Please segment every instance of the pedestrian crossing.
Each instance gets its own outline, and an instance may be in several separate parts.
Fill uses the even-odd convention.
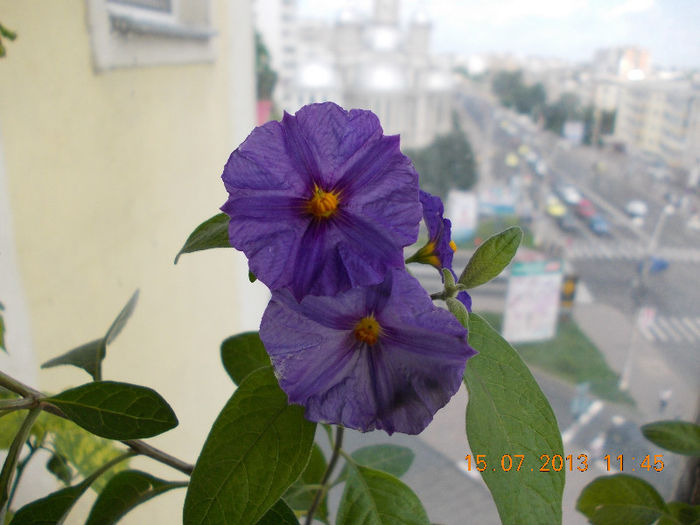
[[[696,343],[700,342],[700,317],[680,316],[664,316],[656,315],[651,323],[637,326],[643,337],[650,342],[666,344],[677,344]]]
[[[608,242],[581,240],[572,243],[563,249],[563,255],[568,260],[591,259],[605,259],[609,260],[618,259],[636,261],[642,259],[646,252],[646,248],[643,244],[630,240],[618,240],[614,242]],[[654,255],[670,261],[690,263],[700,263],[700,249],[681,247],[661,247],[655,250]]]

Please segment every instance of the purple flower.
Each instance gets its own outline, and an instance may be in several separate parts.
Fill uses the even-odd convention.
[[[440,273],[442,278],[442,268],[450,269],[456,280],[456,275],[452,269],[453,257],[457,249],[456,244],[451,239],[451,221],[444,217],[444,206],[441,199],[420,189],[420,200],[423,211],[423,219],[428,230],[428,242],[412,256],[406,262],[417,262],[434,266]],[[459,291],[457,297],[466,307],[469,312],[471,312],[472,299],[466,291]]]
[[[230,216],[229,237],[231,245],[247,254],[251,271],[272,290],[289,287],[298,301],[305,295],[332,295],[353,287],[381,283],[389,268],[403,268],[402,248],[416,240],[421,211],[418,195],[418,176],[409,159],[399,151],[399,136],[384,136],[377,117],[368,110],[346,110],[331,102],[304,106],[293,116],[286,113],[281,122],[273,121],[255,129],[230,157],[221,176],[230,197],[221,209]]]
[[[428,242],[410,258],[408,262],[418,262],[432,265],[441,272],[442,268],[451,268],[454,254],[457,248],[455,244],[451,239],[451,223],[449,219],[444,218],[444,207],[440,198],[420,189],[419,197],[422,208],[424,221],[428,230]]]
[[[298,304],[288,290],[274,292],[262,319],[260,335],[272,361],[278,379],[290,402],[305,406],[307,420],[337,424],[363,431],[382,429],[390,434],[396,431],[411,434],[418,434],[428,425],[436,411],[445,405],[459,387],[467,359],[477,353],[467,345],[467,332],[451,313],[435,306],[417,281],[404,270],[391,270],[382,284],[355,288],[334,297],[307,296]]]

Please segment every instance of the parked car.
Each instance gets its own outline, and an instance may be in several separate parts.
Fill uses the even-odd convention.
[[[648,212],[648,208],[647,204],[643,201],[639,200],[631,200],[626,204],[624,209],[627,214],[631,217],[645,217]]]
[[[584,219],[589,219],[597,214],[597,212],[592,202],[588,199],[582,198],[576,206],[575,211],[576,215]]]
[[[555,218],[560,217],[566,214],[567,210],[563,203],[554,195],[549,195],[551,196],[547,197],[545,210],[547,214]]]
[[[610,234],[610,229],[609,224],[606,219],[599,215],[595,215],[589,219],[588,225],[591,231],[597,235],[601,236],[605,236]]]
[[[572,233],[578,231],[578,226],[577,222],[571,213],[568,212],[561,216],[557,220],[557,224],[561,230],[565,232]]]

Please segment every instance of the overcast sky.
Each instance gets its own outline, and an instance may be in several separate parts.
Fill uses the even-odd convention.
[[[433,51],[463,54],[494,52],[511,52],[523,55],[551,56],[579,60],[589,60],[597,48],[625,45],[635,45],[650,50],[654,65],[700,68],[700,0],[402,0],[402,18],[407,18],[418,9],[426,10],[433,22]],[[300,0],[300,16],[332,19],[340,8],[350,3],[342,0]],[[371,12],[372,0],[353,0],[351,4],[366,12]]]

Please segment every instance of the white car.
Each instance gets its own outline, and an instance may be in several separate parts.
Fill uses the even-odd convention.
[[[625,211],[629,216],[634,217],[645,217],[648,212],[648,207],[646,203],[640,200],[633,200],[628,202],[625,206]]]

